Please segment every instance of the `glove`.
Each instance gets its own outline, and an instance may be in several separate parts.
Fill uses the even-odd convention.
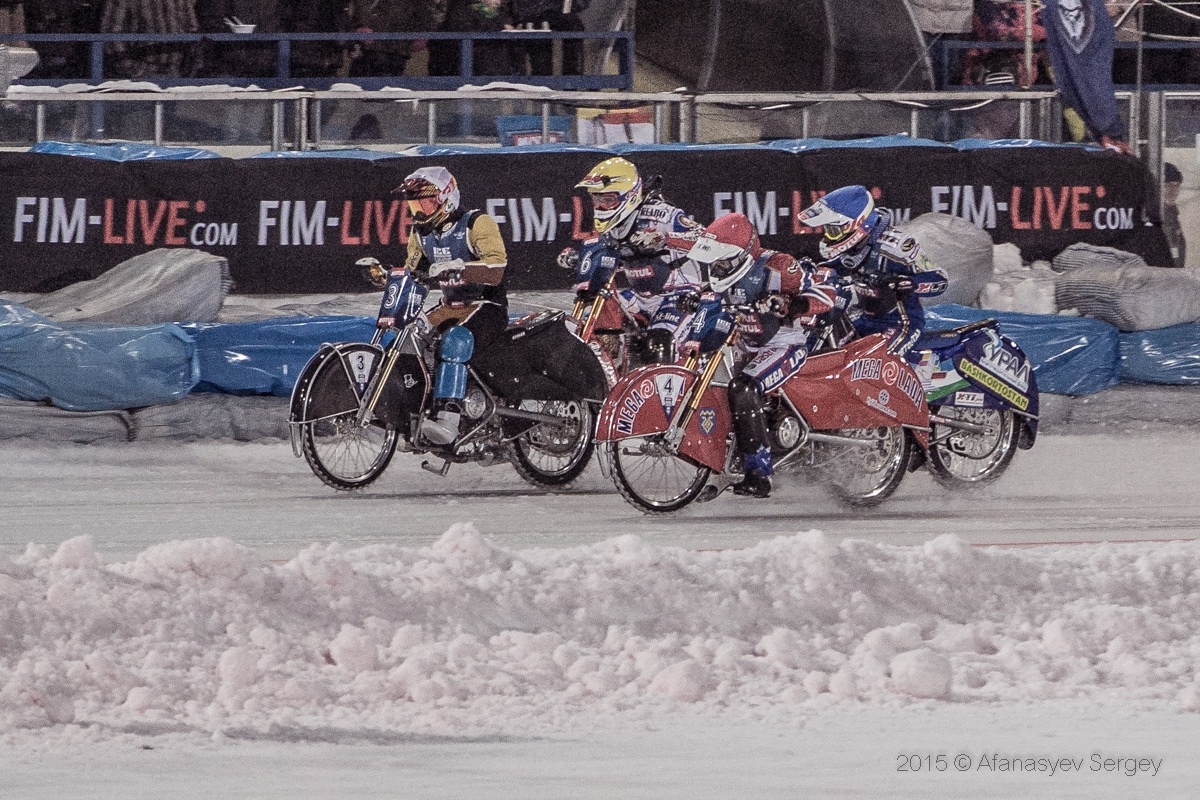
[[[461,274],[465,266],[463,260],[459,259],[448,260],[448,261],[432,263],[429,267],[428,274],[431,279],[435,279],[441,282],[458,282],[461,278]]]
[[[897,293],[891,286],[889,281],[880,281],[876,280],[871,283],[859,283],[850,287],[854,300],[854,304],[870,315],[885,315],[894,309],[898,302]]]
[[[667,242],[667,238],[666,234],[656,230],[650,229],[636,231],[631,234],[628,240],[628,244],[633,248],[640,251],[647,251],[656,252],[666,249]]]
[[[685,315],[693,314],[697,311],[701,303],[701,297],[699,293],[692,292],[675,295],[674,304],[679,311]]]
[[[372,257],[368,257],[357,260],[356,265],[360,267],[362,276],[376,288],[381,289],[386,287],[389,268],[384,266],[378,259]]]
[[[790,301],[788,297],[784,295],[776,293],[771,293],[759,299],[755,304],[755,310],[761,314],[766,314],[781,317],[786,316],[790,305]]]
[[[580,256],[577,248],[568,247],[561,251],[557,257],[557,265],[561,268],[570,271],[575,271],[580,261]]]
[[[590,303],[597,297],[597,293],[585,286],[585,287],[577,289],[575,293],[575,302]]]

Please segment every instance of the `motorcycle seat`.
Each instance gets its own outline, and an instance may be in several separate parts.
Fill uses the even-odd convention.
[[[996,326],[998,322],[993,318],[989,318],[953,328],[933,331],[925,330],[909,352],[917,352],[927,350],[940,350],[955,346],[972,333],[976,331]]]

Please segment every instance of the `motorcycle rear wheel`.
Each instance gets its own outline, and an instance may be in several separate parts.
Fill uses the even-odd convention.
[[[594,418],[591,406],[583,401],[524,401],[522,408],[563,417],[564,423],[561,427],[544,424],[535,425],[516,439],[513,448],[513,465],[519,475],[528,482],[536,486],[563,488],[579,477],[587,466],[594,451]]]
[[[334,354],[319,364],[300,401],[304,419],[313,420],[301,425],[302,453],[313,472],[327,485],[340,490],[361,489],[376,480],[389,465],[397,446],[399,433],[374,420],[363,426],[356,421],[359,402],[354,382],[344,360],[348,356]]]
[[[838,434],[860,440],[870,440],[870,445],[825,443],[819,445],[825,452],[822,460],[830,464],[824,477],[836,497],[846,505],[859,508],[877,506],[893,494],[906,473],[913,447],[912,438],[902,427],[888,427],[838,430]]]
[[[650,514],[674,512],[693,502],[702,492],[712,471],[708,467],[696,464],[677,455],[664,445],[658,435],[619,440],[608,444],[608,449],[614,482],[619,493],[631,504],[644,513]]]
[[[1012,410],[980,409],[968,409],[952,407],[942,407],[937,410],[940,415],[954,417],[973,424],[986,426],[987,431],[979,433],[956,430],[946,439],[938,441],[929,448],[928,468],[939,484],[950,489],[985,485],[995,480],[1007,469],[1016,453],[1020,430]],[[946,434],[946,425],[934,425],[933,439],[937,440]]]

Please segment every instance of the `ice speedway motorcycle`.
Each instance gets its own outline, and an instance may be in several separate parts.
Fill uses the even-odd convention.
[[[571,317],[578,322],[577,335],[592,348],[604,368],[609,388],[632,368],[644,362],[647,332],[645,324],[626,311],[619,300],[615,286],[621,263],[619,249],[607,235],[584,241],[578,248],[578,258],[573,274],[577,297],[572,309]]]
[[[997,320],[989,318],[950,329],[924,332],[906,355],[922,382],[930,412],[931,437],[926,452],[914,451],[914,469],[920,467],[922,459],[938,484],[953,489],[989,484],[1005,472],[1018,449],[1031,449],[1036,439],[1039,414],[1039,395],[1032,364],[1017,343],[1000,332]],[[839,302],[818,334],[819,346],[835,346],[852,338],[855,334],[846,312],[851,296],[844,289],[869,279],[859,273],[853,273],[839,280]]]
[[[996,319],[987,319],[947,330],[925,332],[908,355],[920,377],[930,409],[931,433],[926,465],[936,480],[945,487],[980,486],[995,480],[1006,470],[1018,449],[1031,449],[1036,439],[1039,413],[1039,395],[1033,368],[1025,354],[1014,341],[1000,333]]]
[[[474,462],[486,465],[509,463],[531,484],[547,487],[565,487],[584,470],[593,452],[595,411],[606,392],[606,379],[594,353],[566,328],[563,312],[543,312],[510,325],[502,338],[464,365],[466,386],[458,435],[448,444],[434,443],[421,434],[421,422],[431,410],[437,336],[422,310],[429,291],[407,268],[393,267],[386,271],[386,281],[372,341],[324,344],[302,370],[292,391],[289,420],[293,449],[323,482],[337,489],[359,489],[381,476],[397,450],[428,457],[421,466],[443,476],[454,463]],[[376,259],[364,259],[357,263],[366,270],[384,270]]]
[[[686,335],[699,344],[699,352],[673,365],[648,365],[633,370],[614,386],[600,410],[597,433],[602,463],[625,500],[646,513],[674,512],[697,500],[711,500],[743,477],[726,389],[734,373],[738,333],[737,314],[750,310],[708,300],[697,311]],[[811,472],[851,506],[877,506],[893,493],[913,462],[913,450],[928,445],[929,413],[921,383],[908,361],[889,352],[886,338],[877,334],[848,341],[844,346],[811,354],[800,370],[766,395],[770,445],[777,471]]]

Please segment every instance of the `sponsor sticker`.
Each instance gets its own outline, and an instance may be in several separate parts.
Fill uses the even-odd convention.
[[[984,395],[980,392],[957,391],[954,396],[953,401],[953,405],[964,407],[983,407],[984,403]]]
[[[707,436],[711,436],[716,426],[716,409],[712,407],[703,407],[699,409],[699,428],[702,433]]]
[[[1025,395],[1000,379],[971,362],[964,360],[960,365],[960,371],[1008,402],[1016,408],[1023,411],[1028,408],[1029,400]]]

